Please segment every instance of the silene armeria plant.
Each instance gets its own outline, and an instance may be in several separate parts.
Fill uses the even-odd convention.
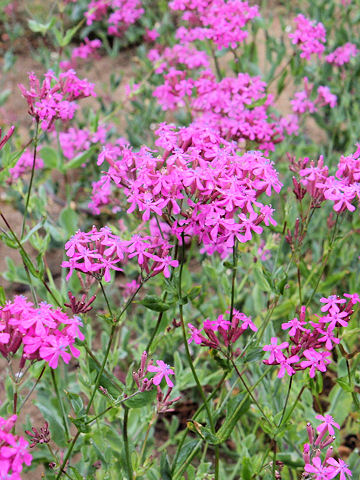
[[[0,479],[236,480],[347,480],[360,478],[360,344],[359,339],[360,177],[359,0],[304,2],[252,2],[233,0],[75,0],[18,2],[6,0],[0,6],[2,66],[0,104],[0,226],[2,282],[0,288],[0,348],[2,367],[0,409]]]

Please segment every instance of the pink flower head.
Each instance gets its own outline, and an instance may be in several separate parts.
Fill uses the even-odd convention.
[[[355,44],[349,43],[344,44],[344,45],[337,48],[331,53],[326,56],[326,61],[331,64],[338,66],[338,67],[350,62],[351,58],[357,56],[359,52]]]
[[[280,368],[278,374],[278,378],[282,378],[284,376],[285,372],[286,371],[289,376],[295,375],[295,371],[293,367],[290,365],[297,362],[301,359],[296,355],[295,355],[288,358],[285,357],[280,360]]]
[[[316,476],[316,480],[330,480],[330,476],[331,470],[327,467],[323,465],[322,464],[320,457],[314,457],[312,460],[312,465],[310,464],[306,464],[305,467],[305,472],[315,474]]]
[[[0,418],[0,475],[2,479],[9,479],[20,480],[20,473],[22,472],[24,464],[30,466],[32,460],[32,456],[28,451],[29,444],[23,437],[10,433],[10,431],[14,425],[18,416],[14,415],[8,419]]]
[[[267,345],[266,344],[263,348],[264,351],[268,351],[270,352],[270,356],[267,360],[268,364],[280,363],[285,358],[284,355],[281,350],[285,349],[289,346],[289,342],[284,342],[278,345],[277,344],[278,338],[276,337],[272,337],[271,340],[271,344]]]
[[[340,298],[336,295],[331,295],[328,297],[321,297],[320,302],[325,304],[325,305],[321,307],[321,312],[325,312],[329,311],[330,314],[334,313],[338,313],[340,310],[338,305],[346,303],[346,300]]]
[[[330,435],[334,435],[335,431],[334,432],[333,426],[334,426],[338,429],[340,429],[340,425],[336,423],[331,415],[325,414],[325,416],[319,415],[318,414],[315,418],[324,422],[317,427],[317,431],[320,433],[327,430]]]
[[[310,367],[310,371],[309,374],[312,379],[315,375],[317,369],[322,373],[326,371],[326,365],[332,362],[328,357],[331,355],[330,352],[317,352],[313,347],[304,351],[303,354],[308,360],[305,360],[300,363],[301,368],[305,368]]]
[[[191,335],[188,340],[189,345],[193,340],[195,344],[199,345],[206,339],[201,334],[202,329],[198,329],[194,327],[191,323],[188,323],[188,327],[190,331]]]
[[[321,22],[317,23],[307,18],[304,15],[300,14],[295,18],[296,28],[295,33],[290,33],[289,37],[294,45],[299,45],[301,52],[300,57],[309,60],[312,54],[316,54],[320,57],[324,50],[324,44],[326,40],[326,30]]]
[[[166,382],[169,387],[173,387],[174,385],[172,381],[170,380],[169,375],[174,375],[174,373],[171,367],[167,364],[160,360],[157,360],[156,362],[158,366],[150,365],[148,365],[147,370],[147,371],[152,372],[156,372],[156,374],[153,379],[154,386],[155,385],[160,385],[161,382],[164,377],[166,381]]]
[[[299,321],[296,317],[291,320],[282,324],[282,330],[286,330],[290,328],[289,335],[294,337],[296,333],[300,331],[306,331],[306,328],[303,328],[303,325],[306,325],[306,322]]]
[[[330,477],[331,479],[340,474],[339,480],[346,480],[346,476],[352,476],[352,473],[348,466],[340,457],[338,461],[333,458],[330,458],[325,462],[332,467]]]

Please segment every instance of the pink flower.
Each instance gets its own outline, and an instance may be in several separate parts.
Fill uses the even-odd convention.
[[[193,340],[195,344],[199,345],[206,339],[201,334],[202,329],[198,329],[194,327],[191,323],[188,323],[188,327],[190,331],[191,335],[188,340],[189,345]]]
[[[324,44],[326,40],[326,30],[321,22],[317,23],[307,18],[304,15],[300,14],[295,18],[296,28],[295,33],[290,33],[289,37],[294,45],[299,45],[301,52],[300,57],[309,60],[312,54],[316,54],[320,57],[324,50]]]
[[[271,364],[275,363],[279,363],[285,358],[283,353],[281,351],[289,346],[289,342],[284,342],[278,345],[277,344],[278,338],[276,337],[272,337],[271,340],[271,344],[263,346],[263,351],[268,351],[270,352],[270,356],[267,360],[268,363]]]
[[[357,56],[359,52],[355,44],[349,43],[344,44],[344,45],[337,48],[331,53],[326,56],[325,59],[327,62],[337,66],[341,66],[345,64],[350,62],[351,58]]]
[[[312,465],[308,464],[305,465],[305,470],[306,472],[316,474],[316,480],[330,480],[330,478],[334,478],[329,476],[331,472],[329,468],[322,465],[321,460],[319,457],[314,457],[312,461]]]
[[[312,379],[315,375],[317,369],[318,370],[325,373],[327,364],[331,363],[331,361],[328,357],[331,355],[330,352],[318,352],[313,349],[315,348],[311,348],[304,351],[303,354],[308,360],[302,361],[300,365],[303,369],[304,368],[310,367],[310,371],[309,374]]]
[[[278,374],[278,378],[282,378],[284,376],[285,372],[285,371],[291,376],[296,373],[293,367],[291,367],[291,364],[299,361],[301,359],[296,355],[295,355],[288,358],[284,357],[279,361],[280,365],[280,368]]]
[[[334,468],[332,469],[331,470],[330,477],[328,477],[332,479],[335,478],[339,473],[340,475],[339,479],[342,480],[346,480],[346,476],[352,476],[352,473],[348,467],[348,466],[343,460],[339,458],[337,462],[334,458],[330,458],[328,459],[327,460],[327,464],[332,465],[330,466]]]
[[[294,318],[288,322],[282,324],[282,329],[285,330],[289,328],[290,328],[289,335],[291,336],[295,336],[295,334],[299,331],[306,331],[306,328],[303,328],[303,325],[306,325],[306,322],[299,321],[296,317]]]
[[[320,302],[325,304],[321,309],[322,312],[327,312],[328,310],[330,314],[339,312],[340,310],[337,304],[341,304],[346,303],[346,300],[340,298],[336,295],[331,295],[328,297],[321,297]]]
[[[40,357],[47,361],[50,367],[54,369],[58,367],[58,361],[60,357],[63,359],[66,364],[68,364],[71,358],[71,354],[66,351],[70,344],[68,339],[64,337],[58,337],[51,335],[47,337],[45,345],[40,347]]]
[[[169,375],[174,375],[174,373],[171,367],[162,361],[161,360],[157,360],[156,362],[158,366],[157,367],[153,365],[148,365],[147,370],[147,371],[152,372],[156,372],[156,375],[154,376],[153,381],[154,385],[160,385],[161,382],[164,377],[166,381],[166,382],[169,387],[173,387],[174,385],[172,381],[170,380]]]
[[[29,444],[25,439],[17,435],[14,435],[10,432],[16,421],[17,417],[18,416],[14,415],[7,419],[0,417],[0,439],[1,443],[0,450],[0,477],[6,479],[21,480],[20,475],[23,469],[23,464],[30,466],[32,460],[32,456],[28,451]]]
[[[325,414],[325,416],[319,415],[318,414],[315,418],[324,422],[318,426],[317,429],[318,432],[321,433],[325,430],[327,430],[330,435],[334,435],[335,431],[334,432],[333,426],[334,426],[338,429],[340,429],[340,425],[336,423],[331,415]]]

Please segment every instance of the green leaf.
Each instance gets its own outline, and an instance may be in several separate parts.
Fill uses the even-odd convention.
[[[256,347],[252,348],[248,348],[246,352],[244,357],[242,357],[243,364],[244,363],[248,363],[261,360],[265,354],[265,353],[261,347]]]
[[[84,413],[83,402],[81,397],[79,394],[68,392],[67,391],[65,392],[68,398],[77,417],[82,416],[85,412]]]
[[[81,433],[87,433],[91,431],[91,424],[86,423],[90,420],[90,419],[88,415],[84,414],[76,418],[69,416],[70,421],[74,424]]]
[[[218,437],[211,432],[209,428],[205,427],[199,423],[193,420],[189,420],[187,423],[187,427],[192,431],[196,433],[206,442],[213,445],[217,445],[221,442]]]
[[[343,390],[348,393],[350,393],[354,391],[354,386],[350,384],[349,383],[348,375],[343,377],[337,378],[336,383],[338,383],[342,389]]]
[[[41,149],[38,156],[44,161],[45,168],[46,167],[50,169],[56,169],[58,168],[60,163],[58,154],[56,150],[55,149],[48,146],[46,146]]]
[[[45,24],[31,19],[28,20],[28,25],[31,30],[36,33],[40,33],[44,36],[48,30],[52,28],[55,24],[57,19],[53,16],[49,22]]]
[[[200,446],[202,442],[197,440],[190,440],[190,441],[183,445],[177,457],[176,461],[175,468],[182,465],[188,458],[192,452]],[[176,473],[175,476],[177,476]]]
[[[161,479],[164,480],[172,480],[172,477],[171,470],[167,454],[164,451],[161,456],[160,463],[160,469]]]
[[[22,243],[22,245],[26,243],[35,232],[44,227],[45,219],[43,219],[29,231],[23,239],[21,243]]]
[[[242,479],[245,480],[251,480],[252,476],[252,470],[251,466],[252,464],[250,458],[246,457],[244,457],[242,461],[241,476]]]
[[[145,407],[143,406],[153,403],[156,397],[156,391],[157,390],[153,389],[151,390],[137,393],[134,397],[130,398],[124,402],[124,405],[129,408],[135,408],[133,409]]]
[[[279,79],[277,83],[277,94],[280,95],[284,89],[285,87],[285,82],[288,72],[287,70],[284,70]]]
[[[11,90],[9,89],[4,89],[0,94],[0,106],[2,106],[6,102],[9,97],[11,93]]]
[[[249,105],[247,105],[247,109],[250,110],[254,109],[256,107],[264,105],[267,99],[267,96],[265,96],[263,97]]]
[[[261,264],[257,263],[254,269],[254,275],[256,283],[262,291],[268,292],[272,292],[272,287],[270,282],[266,275],[265,276],[265,271]]]
[[[160,298],[162,297],[155,296],[151,295],[153,296],[148,296],[143,299],[140,303],[149,309],[158,312],[162,312],[167,311],[170,307],[170,305],[165,302]]]
[[[62,47],[68,45],[73,37],[79,29],[81,27],[81,23],[79,23],[79,24],[68,30],[64,36],[60,45]]]
[[[65,164],[64,169],[66,172],[70,169],[78,168],[79,167],[93,154],[97,147],[94,145],[89,149],[73,158],[72,160]]]
[[[118,383],[115,383],[115,381],[113,381],[103,372],[100,377],[100,381],[99,386],[101,386],[105,388],[109,393],[111,395],[116,398],[117,397],[119,393],[123,394],[123,390]],[[88,362],[90,373],[95,372],[96,372],[96,375],[100,370],[100,368],[94,360],[90,357],[89,356]]]
[[[5,305],[6,301],[6,298],[4,289],[1,285],[0,287],[0,306],[1,306]]]
[[[76,212],[71,208],[69,207],[65,207],[60,214],[59,220],[60,226],[64,229],[67,236],[68,237],[72,236],[78,228],[78,216]]]
[[[246,413],[250,407],[251,403],[251,398],[247,395],[238,395],[235,400],[234,398],[230,407],[228,410],[232,410],[227,412],[226,420],[217,432],[217,436],[220,442],[221,443],[225,442],[230,435],[231,435],[232,431],[242,415]]]
[[[7,179],[9,175],[9,169],[14,167],[17,162],[25,150],[25,148],[18,152],[13,153],[11,152],[11,148],[9,143],[6,143],[2,150],[1,164],[0,179],[0,183],[1,183]]]
[[[76,468],[72,466],[68,467],[70,468],[72,477],[75,480],[84,480],[84,478]]]

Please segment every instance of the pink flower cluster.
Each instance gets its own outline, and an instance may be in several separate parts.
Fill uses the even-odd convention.
[[[136,210],[142,213],[142,219],[147,222],[151,216],[159,216],[171,227],[171,232],[179,238],[197,236],[204,245],[208,253],[218,252],[226,255],[236,239],[242,243],[252,240],[252,233],[261,233],[263,229],[259,224],[276,224],[271,206],[259,202],[258,197],[265,192],[269,197],[273,190],[279,192],[282,187],[272,163],[257,150],[240,155],[234,143],[228,142],[211,129],[195,124],[176,130],[173,125],[162,124],[156,132],[158,136],[156,145],[164,149],[164,153],[152,152],[145,146],[135,153],[129,146],[106,148],[99,157],[99,165],[105,160],[111,165],[100,182],[107,183],[109,178],[116,187],[121,189],[130,204],[128,214]]]
[[[156,362],[157,366],[154,365],[152,360],[149,361],[147,352],[145,350],[141,357],[140,368],[132,374],[134,380],[138,388],[138,391],[147,391],[152,389],[154,384],[157,388],[157,413],[164,413],[173,411],[172,405],[181,398],[179,397],[169,399],[174,386],[174,384],[170,378],[170,376],[175,374],[172,368],[162,360],[157,360]],[[162,379],[165,379],[168,388],[166,394],[164,394],[161,388]],[[155,373],[155,376],[149,379],[146,376],[146,372]]]
[[[268,113],[269,108],[273,103],[273,96],[266,93],[266,83],[261,81],[260,77],[252,77],[246,73],[239,73],[237,77],[227,77],[218,82],[214,74],[209,70],[203,70],[196,80],[188,76],[186,71],[171,68],[169,72],[164,75],[164,84],[157,87],[153,93],[164,110],[172,110],[186,105],[199,122],[217,131],[225,139],[248,140],[258,143],[260,148],[266,152],[274,150],[274,144],[282,141],[285,133],[296,133],[298,128],[296,118],[293,116],[282,122]]]
[[[61,148],[63,153],[66,158],[71,159],[77,155],[89,149],[92,144],[98,143],[104,144],[106,141],[107,130],[110,128],[100,125],[96,132],[91,132],[89,128],[81,129],[74,127],[69,128],[68,131],[60,132],[59,137]]]
[[[80,59],[90,61],[95,60],[100,58],[98,51],[101,48],[102,44],[101,40],[98,39],[90,40],[87,36],[79,46],[74,48],[71,53],[71,58],[68,60],[60,62],[60,69],[67,70],[71,68],[75,68],[77,64],[77,59]]]
[[[141,0],[91,0],[88,5],[85,14],[87,21],[87,25],[91,25],[95,21],[100,21],[105,17],[107,18],[108,28],[108,34],[120,37],[124,35],[129,26],[134,23],[143,15],[144,11]]]
[[[270,344],[263,347],[264,351],[269,352],[269,358],[263,361],[267,365],[280,365],[278,376],[281,379],[286,373],[291,376],[295,374],[295,371],[309,369],[309,374],[312,379],[318,371],[325,373],[327,364],[331,363],[331,351],[335,345],[340,343],[337,333],[340,327],[347,327],[350,317],[353,312],[353,307],[356,303],[360,303],[360,297],[356,294],[352,295],[344,294],[350,300],[346,304],[346,299],[333,295],[321,298],[320,302],[325,304],[320,308],[325,315],[318,317],[316,322],[312,321],[306,321],[306,306],[301,306],[299,318],[296,317],[289,321],[282,324],[282,330],[289,330],[290,342],[285,342],[278,344],[278,337],[272,337]]]
[[[33,152],[27,149],[21,156],[18,161],[14,167],[9,169],[9,173],[10,175],[8,179],[8,183],[12,183],[21,177],[25,174],[30,172],[32,168],[33,162]],[[43,168],[44,164],[42,159],[37,154],[35,162],[35,169],[37,170]]]
[[[177,44],[172,47],[164,47],[161,45],[157,45],[156,48],[151,49],[148,54],[148,59],[152,62],[158,64],[157,68],[155,69],[155,73],[161,74],[166,70],[173,69],[177,70],[180,67],[184,67],[190,70],[197,69],[201,67],[208,68],[210,64],[208,56],[205,52],[198,50],[190,44],[187,43],[183,44]]]
[[[169,3],[170,9],[184,11],[182,18],[190,26],[186,27],[182,26],[177,31],[176,36],[182,43],[187,42],[192,42],[196,40],[210,40],[214,42],[219,49],[232,47],[236,48],[239,42],[243,42],[247,37],[248,33],[244,28],[248,22],[259,15],[258,6],[251,6],[246,2],[235,0],[173,0]]]
[[[70,318],[59,309],[55,309],[50,305],[44,302],[40,304],[37,308],[23,296],[16,296],[12,302],[7,302],[0,310],[0,352],[6,359],[11,354],[15,354],[22,345],[23,349],[20,366],[24,365],[27,359],[32,360],[43,360],[48,363],[51,368],[57,368],[59,358],[63,359],[65,363],[69,363],[72,354],[76,358],[81,354],[74,345],[77,338],[83,341],[84,337],[79,328],[83,325],[79,317]]]
[[[337,66],[341,66],[345,64],[350,62],[351,58],[357,56],[359,52],[355,44],[349,43],[344,44],[344,45],[337,48],[331,53],[327,55],[325,59],[329,63]]]
[[[20,472],[21,474],[24,464],[30,467],[32,460],[32,456],[28,451],[29,444],[23,437],[11,433],[11,431],[14,426],[17,419],[17,415],[13,415],[7,419],[0,417],[0,475],[1,479],[21,480]]]
[[[44,74],[45,77],[41,86],[38,77],[33,73],[29,73],[29,77],[30,89],[26,89],[24,85],[18,84],[23,96],[27,101],[29,108],[27,112],[37,120],[41,122],[41,127],[45,130],[53,130],[54,122],[57,118],[65,121],[72,119],[78,107],[75,100],[91,96],[95,97],[94,85],[86,80],[82,80],[77,77],[75,71],[71,69],[60,74],[58,79],[51,70]]]
[[[195,328],[191,323],[188,323],[188,327],[190,331],[190,336],[188,340],[189,345],[193,340],[195,344],[208,347],[214,349],[220,349],[221,347],[220,338],[222,343],[226,347],[236,342],[241,335],[247,330],[250,329],[255,332],[257,331],[257,327],[253,323],[250,317],[246,316],[245,314],[234,309],[231,321],[230,320],[226,320],[222,314],[215,320],[206,319],[203,323],[203,327],[200,329]],[[206,338],[202,333],[203,330],[206,335]],[[229,309],[226,314],[230,314]],[[214,335],[217,331],[218,335]]]
[[[294,45],[299,45],[301,52],[300,57],[309,60],[312,54],[316,54],[319,58],[325,49],[324,44],[326,41],[326,31],[322,23],[313,21],[307,18],[304,15],[300,14],[294,19],[296,25],[296,29],[294,33],[290,33],[289,37]]]
[[[162,272],[166,278],[170,277],[170,267],[178,267],[178,261],[171,258],[169,252],[173,246],[159,236],[154,238],[137,235],[133,235],[131,240],[122,240],[116,235],[112,233],[109,227],[104,227],[99,230],[94,226],[89,232],[84,232],[78,231],[65,245],[66,253],[70,260],[62,262],[62,267],[70,269],[66,278],[68,281],[74,270],[88,274],[99,280],[103,279],[107,282],[111,281],[111,271],[124,271],[118,265],[123,264],[129,259],[136,257],[141,268],[148,276],[154,276]]]
[[[333,208],[335,212],[340,213],[346,210],[353,212],[356,208],[354,204],[355,199],[360,200],[360,146],[359,145],[355,153],[347,156],[342,155],[338,164],[335,176],[329,176],[329,172],[328,167],[324,165],[322,156],[321,155],[316,166],[312,160],[308,166],[309,158],[300,159],[297,163],[297,169],[301,178],[300,183],[305,188],[307,193],[311,196],[314,207],[319,206],[324,200],[329,200],[334,203]]]
[[[320,415],[315,416],[317,419],[323,422],[316,428],[317,436],[313,427],[308,423],[306,428],[308,433],[309,443],[304,444],[303,451],[303,457],[305,464],[305,476],[307,473],[307,478],[315,480],[331,480],[338,476],[339,480],[345,480],[353,475],[345,462],[340,457],[337,461],[334,457],[333,459],[334,451],[332,444],[335,439],[333,427],[340,429],[340,425],[336,423],[331,415],[325,414],[324,416]],[[321,451],[327,448],[323,461],[321,458]]]
[[[290,102],[292,106],[293,111],[298,114],[303,114],[308,112],[313,113],[317,111],[318,107],[322,107],[327,105],[331,108],[335,108],[337,101],[337,96],[331,93],[329,87],[325,86],[319,86],[317,89],[317,96],[313,101],[311,98],[313,92],[314,84],[309,82],[307,77],[304,77],[304,82],[305,90],[295,93],[294,98]]]

